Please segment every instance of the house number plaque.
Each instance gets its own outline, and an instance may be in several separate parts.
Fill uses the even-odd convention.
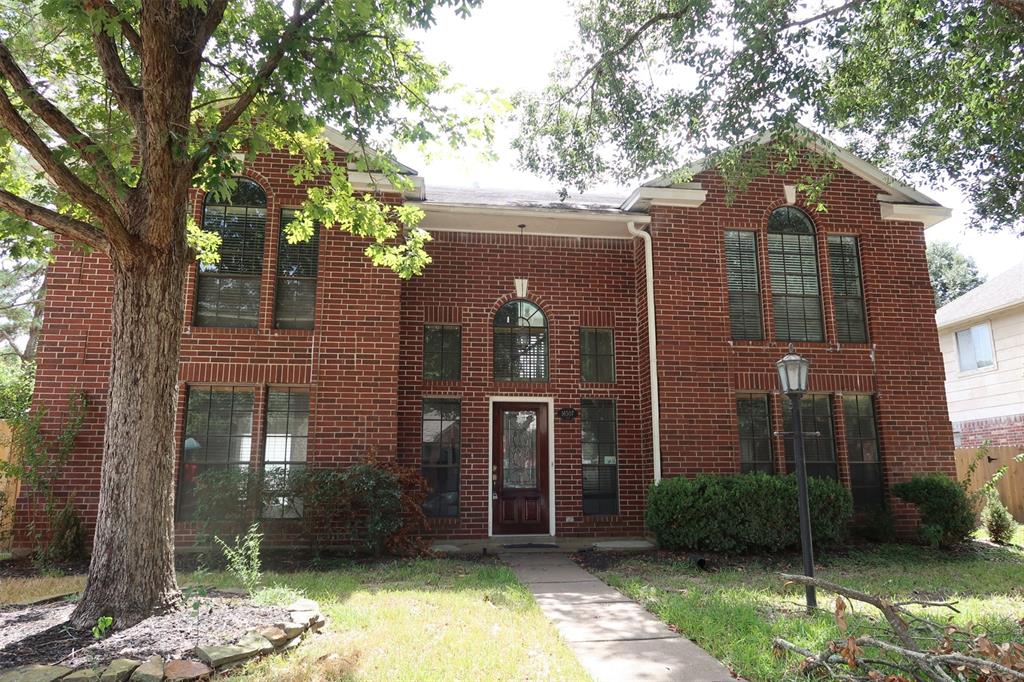
[[[558,415],[560,419],[565,420],[571,420],[575,419],[578,415],[578,411],[574,408],[570,407],[567,407],[558,409]]]

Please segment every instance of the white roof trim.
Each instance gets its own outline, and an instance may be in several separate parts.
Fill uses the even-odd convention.
[[[324,136],[331,145],[350,155],[361,155],[365,153],[376,154],[380,153],[371,147],[365,147],[354,141],[346,137],[338,130],[332,126],[326,125],[324,129]],[[418,175],[418,172],[414,169],[393,159],[391,159],[401,173],[407,175]]]
[[[870,183],[882,189],[907,203],[912,203],[939,206],[938,202],[912,187],[896,179],[872,164],[842,148],[821,135],[806,127],[798,124],[798,129],[807,136],[807,147],[821,154],[832,154],[841,166]],[[709,162],[712,157],[705,157],[679,169],[693,176],[709,168]],[[672,184],[672,179],[678,175],[678,171],[661,176],[644,184],[649,187],[665,187]],[[765,144],[773,138],[772,134],[768,133],[755,137],[748,138],[747,142],[754,141],[758,144]]]
[[[937,205],[929,205],[879,202],[880,212],[882,220],[917,222],[923,223],[925,229],[930,227],[947,219],[953,214],[951,209]]]
[[[613,211],[597,211],[496,206],[433,202],[426,202],[418,205],[425,213],[425,219],[418,225],[432,232],[461,232],[503,234],[520,234],[519,224],[525,224],[525,234],[560,237],[575,237],[629,240],[633,239],[626,226],[628,222],[650,223],[650,216],[639,216]]]
[[[367,191],[371,192],[382,191],[401,192],[406,199],[417,201],[422,201],[425,197],[425,183],[423,178],[417,175],[405,176],[405,179],[412,183],[412,187],[407,189],[399,190],[382,174],[348,170],[348,179],[354,191]]]
[[[625,201],[622,205],[622,210],[643,212],[649,210],[650,206],[659,205],[693,208],[701,206],[707,199],[707,191],[702,189],[698,183],[690,183],[684,186],[666,187],[655,187],[643,186],[634,191]]]

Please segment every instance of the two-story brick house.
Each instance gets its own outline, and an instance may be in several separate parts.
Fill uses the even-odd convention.
[[[267,153],[246,168],[232,202],[221,204],[194,193],[193,217],[224,237],[219,266],[194,268],[188,279],[177,410],[179,540],[188,536],[196,475],[214,466],[281,469],[358,462],[370,452],[420,466],[434,491],[427,505],[437,536],[462,539],[511,534],[574,536],[641,534],[645,494],[651,482],[670,476],[753,471],[784,472],[792,461],[788,443],[774,432],[789,430],[786,400],[778,395],[774,363],[791,343],[812,361],[804,429],[822,433],[808,440],[809,470],[849,484],[860,509],[887,503],[904,531],[913,523],[909,509],[888,497],[889,485],[921,471],[953,472],[952,442],[922,231],[948,215],[947,209],[841,150],[840,167],[827,190],[825,213],[800,206],[794,187],[808,169],[758,179],[731,202],[715,170],[700,171],[686,185],[654,180],[624,199],[570,204],[509,193],[433,189],[407,168],[414,189],[398,192],[378,178],[352,171],[353,184],[395,202],[414,202],[425,211],[433,262],[422,276],[405,282],[367,262],[359,238],[322,228],[308,244],[289,245],[281,230],[309,187],[292,183],[287,154]],[[70,390],[85,390],[93,403],[57,492],[72,496],[90,528],[96,512],[109,349],[110,269],[104,258],[62,245],[48,274],[45,323],[39,352],[36,403],[48,407],[47,424],[55,429]],[[267,509],[268,524],[286,524],[295,507]],[[25,499],[19,502],[19,527],[23,532],[32,515]],[[332,139],[343,157],[345,141]]]

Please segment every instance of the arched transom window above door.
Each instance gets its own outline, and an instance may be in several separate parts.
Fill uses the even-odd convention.
[[[498,381],[546,381],[549,375],[548,366],[548,329],[547,318],[538,306],[528,300],[518,299],[505,304],[498,310],[493,323],[493,337],[494,379]]]

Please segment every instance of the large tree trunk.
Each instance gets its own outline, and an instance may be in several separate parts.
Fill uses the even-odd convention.
[[[93,626],[99,616],[112,616],[117,627],[128,627],[155,613],[174,608],[179,598],[174,569],[173,512],[174,486],[174,421],[177,392],[176,382],[183,313],[183,288],[189,256],[182,240],[163,250],[141,244],[129,263],[114,261],[111,360],[99,507],[87,587],[71,620],[78,627]]]

